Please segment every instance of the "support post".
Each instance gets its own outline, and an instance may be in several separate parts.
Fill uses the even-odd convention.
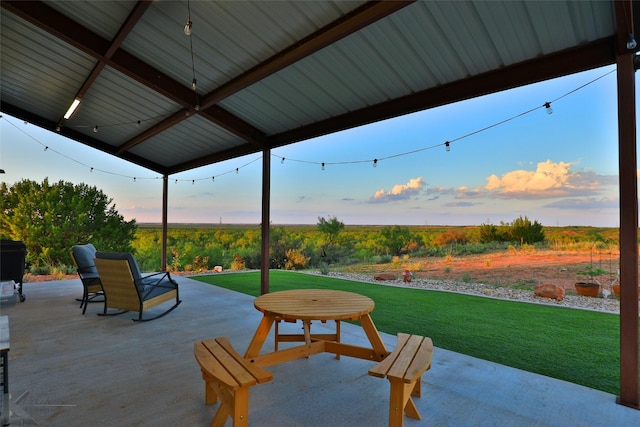
[[[640,409],[639,368],[638,269],[638,208],[636,126],[634,52],[626,48],[626,38],[633,33],[633,22],[628,19],[633,16],[631,1],[616,2],[616,15],[618,30],[617,55],[616,59],[617,65],[618,117],[619,143],[620,247],[620,395],[617,399],[618,404]]]
[[[161,261],[161,271],[167,271],[167,243],[168,237],[167,233],[168,225],[168,214],[167,216],[168,208],[168,175],[164,173],[163,178],[163,183],[162,206],[162,238]]]
[[[270,184],[271,158],[270,149],[264,149],[263,152],[262,162],[263,166],[262,171],[262,204],[261,237],[261,294],[265,294],[269,292],[269,274],[270,260],[269,256],[270,246]]]

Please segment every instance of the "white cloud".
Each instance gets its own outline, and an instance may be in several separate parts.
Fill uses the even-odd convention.
[[[406,184],[395,184],[389,192],[383,189],[377,190],[369,201],[378,203],[401,200],[406,200],[415,195],[418,195],[426,183],[422,177],[410,179]]]
[[[499,177],[493,174],[487,178],[488,184],[484,187],[493,197],[524,199],[535,199],[595,195],[601,188],[603,178],[591,172],[571,172],[572,163],[566,162],[555,163],[550,160],[538,163],[535,171],[517,170],[506,173]]]

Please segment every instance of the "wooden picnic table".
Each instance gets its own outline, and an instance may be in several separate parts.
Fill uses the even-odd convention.
[[[356,293],[336,290],[301,289],[269,293],[255,298],[254,307],[263,313],[263,317],[243,357],[259,366],[264,367],[324,352],[376,361],[381,361],[389,354],[370,316],[375,306],[370,298]],[[343,320],[358,321],[362,327],[371,345],[367,347],[356,346],[340,342],[339,330],[334,334],[311,334],[311,321],[320,321],[325,322],[330,320],[338,322]],[[303,333],[300,339],[301,345],[268,353],[260,354],[264,344],[275,322],[280,320],[291,321],[301,320],[303,324]]]

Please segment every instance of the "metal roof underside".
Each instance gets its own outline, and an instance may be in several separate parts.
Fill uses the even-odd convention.
[[[182,1],[2,1],[1,17],[0,99],[1,111],[166,175],[401,115],[614,63],[621,38],[630,34],[623,9],[613,1],[389,1]],[[81,98],[81,105],[69,120],[62,119],[74,98]],[[194,27],[190,38],[182,31],[189,15]],[[196,91],[191,88],[195,69]]]

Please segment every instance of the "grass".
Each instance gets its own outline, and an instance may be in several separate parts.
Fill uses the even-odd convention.
[[[431,337],[435,346],[486,360],[582,385],[617,395],[619,394],[619,316],[613,314],[501,300],[444,292],[394,287],[284,271],[271,271],[270,276],[270,292],[306,288],[346,290],[356,292],[372,298],[376,305],[372,317],[379,331],[394,335],[400,332],[418,334]],[[192,277],[196,280],[255,296],[260,295],[260,272]]]

